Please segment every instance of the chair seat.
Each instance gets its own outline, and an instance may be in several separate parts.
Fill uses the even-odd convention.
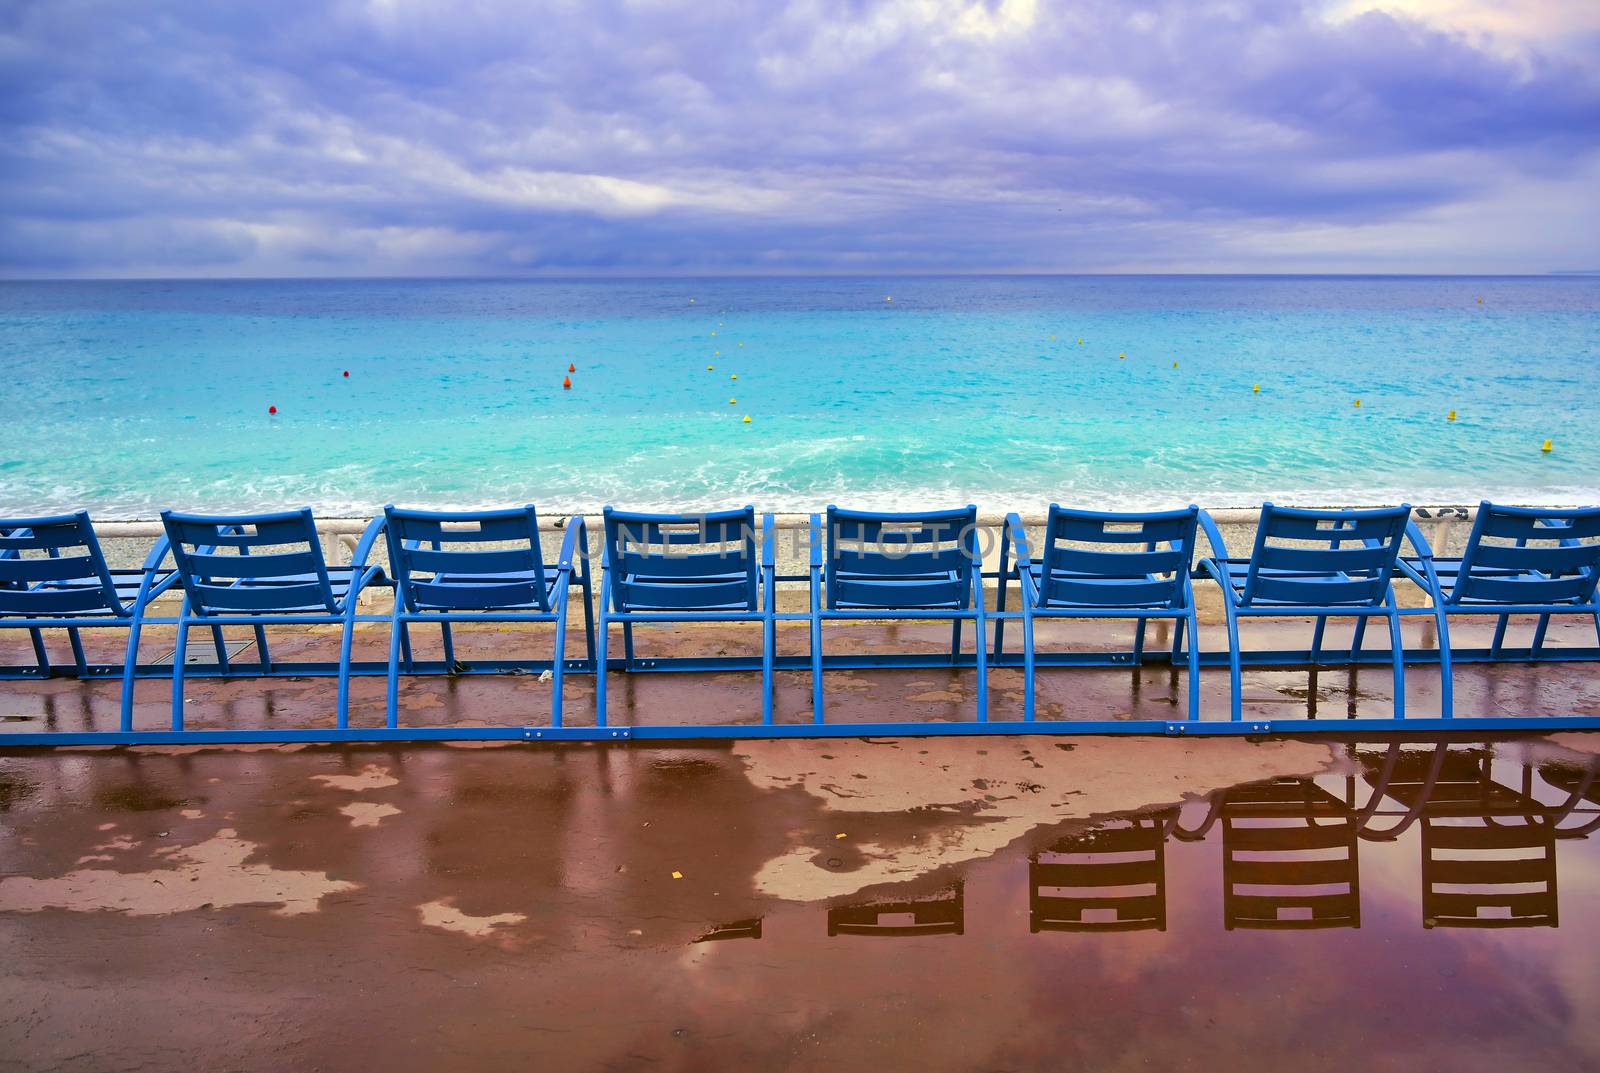
[[[1058,580],[1079,582],[1104,588],[1108,599],[1098,602],[1070,602],[1046,599],[1044,595],[1043,562],[1036,562],[1028,564],[1028,571],[1032,578],[1037,599],[1034,605],[1039,610],[1092,609],[1119,608],[1134,610],[1171,609],[1171,604],[1166,601],[1125,602],[1114,598],[1119,587],[1157,583],[1170,580],[1151,574],[1136,575],[1125,577],[1110,577],[1100,574],[1061,570],[1054,571],[1051,576]]]
[[[110,574],[114,585],[116,598],[126,609],[132,610],[144,580],[145,572],[139,569],[110,569]],[[89,619],[127,616],[119,615],[113,607],[106,606],[87,610],[42,613],[36,616],[13,611],[0,611],[0,618],[28,618],[32,617]],[[27,591],[60,593],[67,592],[99,591],[102,584],[96,577],[37,583],[28,587]],[[152,587],[159,587],[169,582],[175,574],[172,570],[156,572]]]
[[[492,587],[507,585],[534,584],[543,583],[548,595],[552,595],[563,572],[558,567],[544,567],[542,574],[537,570],[465,574],[460,575],[438,574],[425,584],[429,586]],[[492,607],[480,607],[473,603],[464,607],[446,604],[436,600],[419,601],[421,611],[459,611],[464,610],[545,613],[545,608],[533,601],[514,603],[496,604]]]
[[[749,600],[717,600],[713,594],[719,590],[725,594],[730,586],[744,586],[748,575],[742,570],[734,572],[683,577],[643,574],[618,574],[616,588],[622,599],[623,612],[752,612],[757,609]],[[704,602],[693,599],[695,589],[705,589]],[[661,599],[651,599],[653,593]]]
[[[1320,583],[1334,584],[1357,580],[1342,572],[1329,572],[1321,574],[1290,570],[1269,568],[1261,568],[1258,572],[1258,578],[1282,578],[1299,582],[1315,584]],[[1246,586],[1252,560],[1235,558],[1225,559],[1208,558],[1204,561],[1225,569],[1229,586],[1235,594],[1242,594]],[[1327,603],[1295,600],[1269,599],[1257,597],[1250,606],[1282,607],[1365,606],[1367,601],[1338,600]]]
[[[291,606],[248,609],[214,609],[204,614],[205,618],[221,618],[262,614],[308,614],[329,613],[327,608],[319,603]],[[258,590],[315,584],[318,576],[314,572],[268,578],[239,580],[228,588]],[[354,567],[328,567],[327,572],[332,593],[336,606],[342,608],[353,584],[366,569],[358,573]],[[387,580],[379,568],[369,584],[383,584]]]
[[[1432,560],[1435,573],[1439,580],[1441,593],[1449,600],[1461,577],[1463,557],[1437,557]],[[1534,571],[1509,568],[1492,568],[1479,565],[1472,570],[1471,576],[1480,579],[1512,580],[1525,579],[1532,581],[1548,580],[1548,576]],[[1548,601],[1530,597],[1526,602],[1530,604],[1547,604],[1552,607],[1569,605],[1588,606],[1576,598],[1556,601]],[[1492,608],[1502,602],[1490,599],[1467,598],[1460,601],[1461,606]],[[1423,559],[1407,557],[1402,560],[1420,573],[1424,572]]]
[[[955,571],[921,574],[886,576],[871,574],[854,574],[839,570],[834,576],[833,588],[838,597],[830,601],[831,608],[842,610],[963,610],[966,587]],[[952,594],[949,598],[911,599],[907,597],[926,596],[940,593],[947,586]]]

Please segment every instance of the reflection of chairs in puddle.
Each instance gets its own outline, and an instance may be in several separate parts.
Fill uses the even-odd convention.
[[[1492,773],[1493,755],[1486,749],[1450,749],[1442,745],[1430,752],[1414,752],[1388,761],[1380,774],[1368,763],[1368,778],[1379,791],[1408,807],[1408,815],[1420,818],[1423,923],[1425,927],[1509,927],[1558,926],[1558,899],[1555,850],[1556,829],[1549,808],[1531,795],[1495,780]]]
[[[758,917],[718,926],[695,940],[695,942],[709,942],[742,939],[760,939],[762,935],[762,918]]]
[[[1360,926],[1360,900],[1356,818],[1347,804],[1307,779],[1281,779],[1228,790],[1221,804],[1225,928],[1298,929]]]
[[[827,915],[828,936],[845,935],[899,936],[946,934],[964,934],[964,901],[963,884],[957,883],[954,887],[928,898],[875,902],[829,908]]]
[[[1029,858],[1030,931],[1081,931],[1166,930],[1166,897],[1164,848],[1168,814],[1138,817],[1069,838]]]

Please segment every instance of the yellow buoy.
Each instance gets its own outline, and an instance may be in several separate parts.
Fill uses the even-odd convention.
[[[711,337],[715,337],[717,335],[716,331],[713,331],[710,333]]]
[[[738,346],[742,347],[746,344],[742,341],[739,341]]]
[[[1056,335],[1051,335],[1050,338],[1051,341],[1056,341],[1057,337]]]
[[[709,364],[708,363],[707,367],[707,371],[713,371],[714,367],[713,365]]]
[[[714,356],[720,356],[720,351],[714,351]]]
[[[1119,360],[1125,360],[1125,353],[1119,353]]]
[[[1080,337],[1077,342],[1079,346],[1084,345],[1084,340]]]
[[[1173,369],[1174,368],[1178,368],[1179,367],[1179,363],[1175,360],[1172,364]]]
[[[1477,297],[1477,304],[1483,304],[1483,300],[1480,296],[1478,299]]]
[[[1553,451],[1553,445],[1552,440],[1546,439],[1543,443],[1541,450],[1545,453],[1549,453]]]
[[[736,405],[738,401],[734,398],[729,398],[729,405]]]
[[[1254,393],[1260,393],[1260,386],[1258,383],[1253,385],[1252,389]]]
[[[1361,401],[1358,397],[1353,403],[1354,407],[1359,408],[1361,405]]]
[[[737,378],[737,374],[730,374],[730,379],[736,380]]]
[[[743,417],[743,423],[751,423],[751,417],[747,415]]]
[[[1448,421],[1455,421],[1457,417],[1457,411],[1453,410],[1448,411],[1447,418]]]

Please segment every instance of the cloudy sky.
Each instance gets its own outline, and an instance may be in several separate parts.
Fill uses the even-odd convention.
[[[1535,272],[1600,269],[1600,5],[1594,0],[1061,0],[814,0],[787,4],[698,0],[284,0],[196,3],[191,0],[0,0],[0,273],[9,277],[1008,271],[1360,271]]]

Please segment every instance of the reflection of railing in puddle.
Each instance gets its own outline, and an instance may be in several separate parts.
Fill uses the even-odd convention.
[[[1582,767],[1556,762],[1520,764],[1520,789],[1495,778],[1492,750],[1442,745],[1418,752],[1395,744],[1378,753],[1351,749],[1361,773],[1343,776],[1343,796],[1324,788],[1328,778],[1278,778],[1213,793],[1201,823],[1188,827],[1177,808],[1125,817],[1057,842],[1028,858],[1030,931],[1102,932],[1167,929],[1166,839],[1200,843],[1221,823],[1224,924],[1227,929],[1360,928],[1360,841],[1393,841],[1416,824],[1422,853],[1422,910],[1424,927],[1557,927],[1556,841],[1584,838],[1600,828],[1600,757]],[[827,910],[827,935],[906,936],[964,934],[964,885],[959,882],[931,896],[833,906]],[[696,941],[762,937],[762,919],[719,925]]]
[[[1136,817],[1068,838],[1029,858],[1030,931],[1050,930],[1071,931],[1166,930],[1165,843],[1168,825],[1176,809],[1156,815]]]
[[[1356,820],[1350,807],[1309,779],[1280,779],[1237,788],[1224,793],[1221,809],[1225,928],[1284,929],[1360,927],[1359,865]]]
[[[762,935],[762,918],[758,917],[734,922],[716,927],[693,941],[697,942],[710,942],[741,939],[760,939]]]
[[[829,936],[847,935],[900,936],[944,934],[964,934],[964,886],[959,881],[951,888],[934,896],[914,899],[872,902],[832,907],[827,910],[827,932]]]

